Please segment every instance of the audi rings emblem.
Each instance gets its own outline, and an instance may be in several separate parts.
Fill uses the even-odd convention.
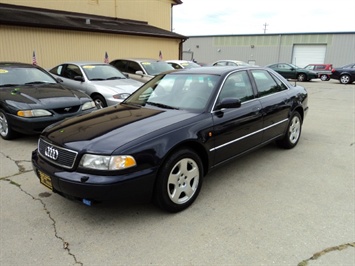
[[[45,152],[45,156],[53,160],[57,160],[58,158],[59,153],[58,150],[53,147],[49,146],[47,148],[46,146]]]

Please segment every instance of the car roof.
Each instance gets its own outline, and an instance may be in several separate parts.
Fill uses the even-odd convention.
[[[103,62],[93,61],[66,61],[68,62],[64,62],[59,65],[65,64],[69,64],[84,65],[91,65],[89,64],[94,65],[92,64],[101,65],[110,65],[108,64]]]
[[[208,66],[204,67],[198,68],[181,69],[173,71],[172,72],[172,73],[183,74],[206,74],[217,75],[221,75],[225,74],[234,70],[238,70],[259,68],[260,70],[260,67],[248,66],[222,66],[218,67],[212,66]]]
[[[222,60],[218,60],[214,62],[245,62],[241,60],[224,59]]]
[[[20,67],[33,68],[37,68],[37,66],[32,64],[27,63],[15,62],[0,62],[0,66],[3,67]]]
[[[125,60],[130,61],[141,62],[145,61],[143,62],[162,62],[166,63],[165,61],[157,59],[147,58],[120,58],[118,59],[113,60],[111,61]]]
[[[185,60],[165,60],[166,62],[179,63],[190,63],[193,61]]]

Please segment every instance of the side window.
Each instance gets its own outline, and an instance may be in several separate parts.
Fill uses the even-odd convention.
[[[179,64],[173,63],[167,63],[170,65],[174,68],[177,69],[181,69],[182,68]]]
[[[112,65],[122,72],[126,72],[126,69],[127,61],[123,60],[119,60],[112,62]]]
[[[74,79],[75,76],[81,76],[81,77],[83,76],[81,72],[81,71],[78,66],[69,64],[65,69],[65,70],[62,74],[63,77],[70,79]]]
[[[142,71],[142,70],[138,63],[134,62],[129,62],[128,66],[126,71],[129,73],[134,74],[137,72],[135,71]]]
[[[286,69],[290,70],[291,68],[289,65],[283,64],[278,65],[280,66],[280,68]]]
[[[214,66],[225,66],[226,64],[226,62],[222,61],[215,63]]]
[[[219,96],[219,100],[221,100],[225,98],[237,98],[243,102],[250,100],[254,98],[254,96],[251,84],[248,75],[246,71],[239,71],[229,76],[225,81],[220,94]]]
[[[252,70],[251,72],[257,86],[257,89],[260,96],[263,96],[272,94],[283,90],[287,88],[286,87],[281,81],[277,79],[277,83],[275,80],[268,71],[264,70]]]
[[[60,65],[54,68],[49,71],[50,73],[60,76],[62,76],[62,72],[61,74],[63,67],[63,65]]]

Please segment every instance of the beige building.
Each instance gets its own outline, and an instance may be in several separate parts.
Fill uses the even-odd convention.
[[[163,54],[163,59],[177,59],[182,57],[182,44],[188,38],[172,32],[172,14],[174,5],[182,4],[181,0],[59,0],[55,1],[39,0],[0,0],[0,61],[32,62],[32,56],[35,51],[37,63],[44,68],[48,68],[65,61],[86,60],[103,61],[106,51],[110,61],[117,58],[138,57],[159,59],[159,53]]]

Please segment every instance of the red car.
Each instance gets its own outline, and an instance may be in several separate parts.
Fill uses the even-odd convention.
[[[332,68],[332,64],[309,64],[305,67],[303,68],[314,71],[318,73],[319,77],[322,81],[326,81],[330,80],[331,71],[333,67]]]

